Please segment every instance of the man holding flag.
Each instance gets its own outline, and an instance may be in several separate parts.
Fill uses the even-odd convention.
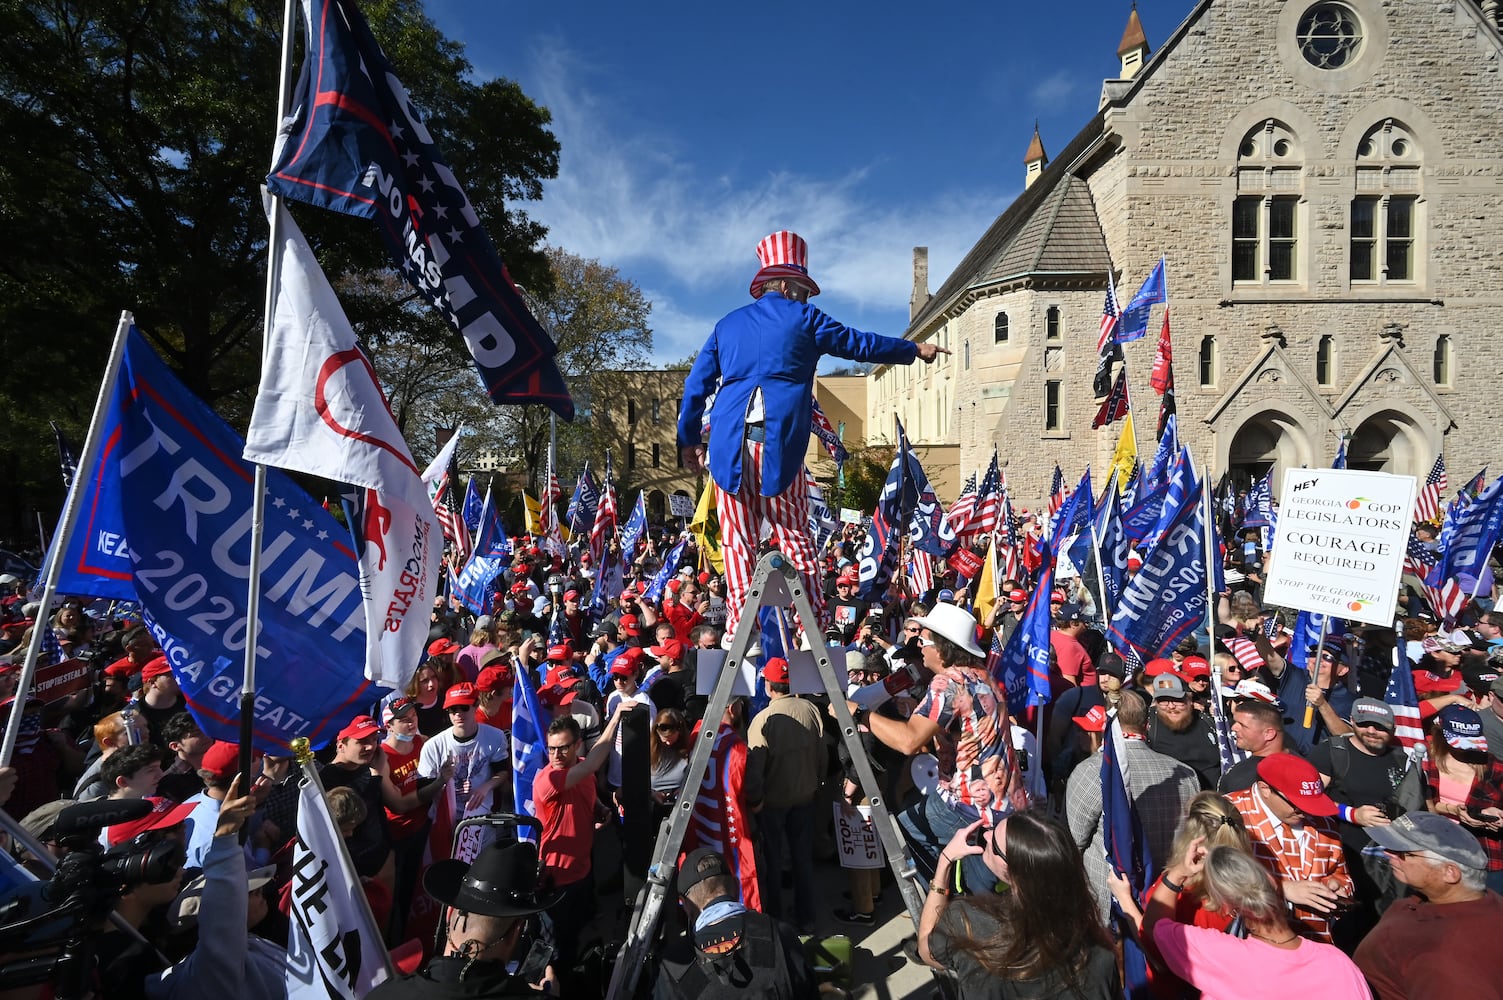
[[[806,241],[786,229],[766,237],[756,248],[761,265],[749,288],[754,302],[723,317],[698,355],[687,378],[678,427],[678,443],[686,469],[695,473],[708,463],[715,485],[728,590],[728,637],[736,632],[764,524],[771,530],[773,541],[795,565],[817,613],[821,613],[822,598],[816,554],[808,530],[808,500],[802,472],[812,421],[814,373],[823,355],[888,364],[911,364],[916,357],[930,363],[945,349],[850,329],[807,303],[820,289],[808,273]],[[708,457],[702,431],[706,400],[714,392],[717,417],[711,426]],[[806,630],[823,628],[819,622],[803,624]]]
[[[563,895],[547,912],[553,924],[555,969],[571,969],[576,959],[580,931],[587,925],[595,909],[595,888],[591,867],[597,807],[595,776],[609,757],[622,716],[640,703],[626,698],[617,705],[588,754],[582,754],[583,736],[579,724],[571,715],[562,715],[549,724],[546,735],[547,764],[538,772],[532,783],[532,803],[543,826],[540,853],[543,870]]]

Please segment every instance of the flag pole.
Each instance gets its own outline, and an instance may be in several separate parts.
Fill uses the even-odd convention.
[[[72,483],[66,497],[61,522],[54,537],[55,547],[52,558],[46,567],[43,593],[17,686],[15,696],[0,748],[0,767],[10,766],[24,713],[24,704],[33,686],[44,628],[51,627],[46,618],[56,594],[64,560],[78,521],[86,481],[91,480],[102,444],[100,431],[119,377],[127,336],[134,322],[133,313],[122,311],[104,373],[87,435]]]
[[[241,774],[251,775],[256,691],[256,676],[261,588],[260,581],[264,531],[266,484],[266,468],[257,462],[254,466],[253,502],[249,539],[250,547],[247,574],[247,600],[246,645],[239,705],[240,716],[238,769]],[[266,198],[269,226],[268,249],[268,268],[263,309],[262,367],[265,371],[266,355],[273,324],[276,292],[279,285],[282,235],[280,217],[281,198],[267,191]],[[274,134],[279,137],[289,103],[292,79],[294,0],[284,0],[284,10],[278,98]],[[274,142],[273,163],[279,145]]]
[[[1096,573],[1101,602],[1101,609],[1104,622],[1110,623],[1113,610],[1110,605],[1110,599],[1105,584],[1096,514],[1093,508],[1090,518],[1090,523],[1093,553],[1096,566]],[[1115,503],[1116,486],[1115,478],[1111,478],[1111,491],[1105,498],[1104,502]]]

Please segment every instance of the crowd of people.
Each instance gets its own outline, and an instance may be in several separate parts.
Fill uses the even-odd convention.
[[[1255,967],[1265,983],[1325,983],[1335,996],[1401,997],[1494,982],[1500,959],[1485,951],[1455,962],[1455,943],[1503,931],[1503,704],[1503,641],[1484,598],[1457,630],[1416,614],[1393,629],[1363,628],[1311,652],[1312,672],[1293,665],[1292,631],[1245,589],[1225,595],[1217,628],[1132,672],[1081,608],[1082,583],[1065,578],[1051,595],[1051,704],[1014,717],[984,655],[993,633],[1015,628],[1031,593],[1026,580],[1004,580],[994,612],[978,623],[961,582],[942,575],[932,593],[868,604],[853,596],[860,528],[852,526],[821,557],[830,650],[845,669],[862,745],[928,887],[910,957],[952,972],[963,995],[1025,995],[1106,996],[1121,988],[1113,940],[1128,935],[1144,948],[1155,995],[1235,996]],[[787,657],[764,656],[758,693],[709,720],[699,661],[721,664],[728,610],[723,578],[688,556],[656,601],[644,596],[670,538],[661,535],[638,556],[605,610],[590,610],[588,560],[552,556],[524,539],[496,587],[492,613],[475,617],[445,602],[434,608],[427,658],[408,685],[353,715],[320,757],[319,772],[335,820],[400,969],[445,954],[457,930],[448,925],[435,946],[424,898],[455,905],[432,855],[430,834],[442,795],[465,814],[529,812],[541,822],[540,846],[524,865],[504,836],[473,859],[503,850],[543,905],[504,923],[541,957],[528,974],[562,992],[598,992],[639,882],[624,879],[628,824],[638,809],[653,832],[683,794],[691,747],[705,724],[717,730],[708,787],[717,801],[698,805],[683,850],[712,858],[724,902],[767,917],[767,948],[789,983],[813,983],[796,935],[872,927],[891,874],[851,869],[838,903],[818,893],[819,869],[836,867],[832,806],[867,801],[824,694],[793,694]],[[285,937],[298,770],[287,758],[259,757],[251,775],[238,775],[238,747],[203,736],[146,629],[68,600],[47,618],[15,592],[5,597],[2,713],[26,712],[14,764],[4,775],[5,809],[58,860],[78,847],[56,825],[71,804],[144,800],[150,811],[96,831],[99,846],[178,842],[184,860],[163,883],[126,885],[116,908],[141,937],[109,927],[92,943],[98,974],[116,996],[168,996],[242,958],[238,979],[275,978]],[[1101,754],[1116,730],[1126,784],[1158,880],[1138,897],[1106,861]],[[63,701],[14,700],[15,666],[33,628],[50,628],[67,654],[90,664],[95,683]],[[523,670],[551,722],[529,804],[513,800],[513,682]],[[205,955],[202,926],[183,911],[230,880],[244,909]],[[1392,670],[1412,673],[1424,739],[1406,755],[1385,694]],[[702,976],[685,907],[663,932],[686,935],[675,967],[664,943],[659,991]],[[48,868],[16,845],[15,854],[45,880]]]
[[[891,871],[850,866],[843,901],[821,891],[851,837],[872,840],[865,803],[885,801],[923,886],[906,953],[966,997],[1205,997],[1211,999],[1304,993],[1340,1000],[1496,995],[1503,970],[1503,786],[1503,635],[1490,578],[1450,620],[1428,612],[1425,587],[1404,587],[1401,620],[1313,641],[1260,598],[1265,555],[1255,530],[1223,551],[1226,585],[1205,625],[1163,656],[1129,664],[1105,641],[1101,595],[1061,569],[1046,588],[1034,574],[1001,580],[990,595],[946,564],[924,585],[906,577],[872,589],[873,544],[856,524],[815,545],[801,465],[811,430],[812,375],[822,355],[885,363],[931,362],[940,348],[850,330],[813,307],[805,242],[786,230],[762,241],[750,305],[724,318],[693,364],[678,422],[682,459],[711,471],[723,538],[719,557],[660,527],[631,553],[607,540],[622,582],[604,591],[599,548],[522,535],[475,615],[443,595],[433,609],[426,656],[405,688],[355,709],[317,759],[329,813],[396,975],[371,997],[602,996],[660,825],[676,809],[691,811],[668,905],[634,974],[644,995],[805,997],[839,988],[813,973],[805,943],[837,926],[860,942],[898,896]],[[0,801],[21,826],[8,855],[48,882],[51,898],[19,886],[1,934],[0,987],[66,981],[55,995],[275,997],[287,993],[289,913],[313,882],[295,867],[301,771],[285,756],[260,757],[241,774],[239,747],[205,737],[146,626],[80,600],[45,609],[13,591],[0,604],[0,721],[22,712],[16,756],[0,773]],[[816,620],[742,615],[758,551],[782,550],[811,597]],[[16,690],[17,660],[35,631],[88,668],[88,687],[47,703]],[[1049,618],[1047,697],[1010,711],[1006,682],[989,651],[1034,639]],[[854,739],[841,739],[831,692],[794,691],[795,663],[821,640],[845,672]],[[755,628],[756,691],[712,712],[707,696],[735,632]],[[16,924],[60,896],[77,903],[59,927]],[[1046,518],[1005,526],[1030,546]],[[689,774],[693,746],[711,743],[706,774]],[[4,978],[29,959],[33,979]]]

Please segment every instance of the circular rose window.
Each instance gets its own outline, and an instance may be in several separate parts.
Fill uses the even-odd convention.
[[[1297,33],[1300,50],[1306,61],[1317,68],[1331,70],[1347,67],[1355,61],[1361,49],[1363,38],[1361,23],[1352,9],[1340,3],[1322,2],[1314,5],[1304,12],[1298,23]]]

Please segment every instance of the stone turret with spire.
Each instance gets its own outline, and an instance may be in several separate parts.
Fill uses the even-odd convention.
[[[1025,188],[1030,187],[1041,175],[1048,163],[1048,158],[1042,143],[1037,120],[1032,138],[1025,155]]]
[[[1121,61],[1120,79],[1132,80],[1147,60],[1150,50],[1134,1],[1131,9],[1128,21],[1118,48],[1117,53]]]
[[[1143,27],[1134,2],[1117,52],[1120,60],[1120,74],[1118,78],[1104,80],[1098,107],[1103,107],[1123,97],[1131,89],[1131,82],[1147,62],[1150,50]]]

